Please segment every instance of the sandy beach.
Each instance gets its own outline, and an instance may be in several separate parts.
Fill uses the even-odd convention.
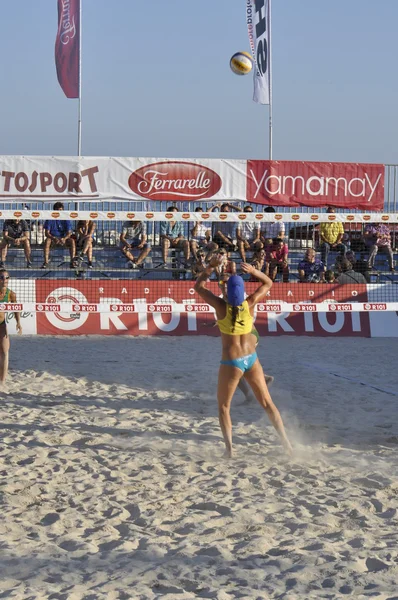
[[[258,403],[246,403],[238,391],[232,409],[235,458],[225,463],[215,396],[220,340],[206,337],[99,338],[12,337],[8,389],[0,393],[0,496],[0,598],[75,600],[136,600],[205,598],[219,600],[372,598],[390,600],[398,598],[398,412],[397,339],[370,339],[285,337],[261,340],[258,353],[265,370],[276,377],[271,391],[295,448],[295,458],[288,459]]]

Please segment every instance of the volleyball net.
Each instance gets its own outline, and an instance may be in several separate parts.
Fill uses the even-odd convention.
[[[236,265],[238,275],[240,262],[244,259],[272,277],[274,284],[267,296],[257,307],[257,315],[311,313],[398,311],[398,276],[395,271],[398,242],[398,213],[371,213],[207,212],[202,210],[159,212],[154,211],[16,210],[2,210],[1,266],[8,271],[8,287],[16,293],[16,303],[3,301],[2,312],[56,313],[67,321],[85,313],[139,315],[154,314],[186,315],[188,320],[214,321],[213,311],[194,291],[195,280],[206,265],[212,252],[223,251]],[[259,285],[252,276],[243,274],[248,295]],[[214,273],[207,286],[219,296],[219,274]],[[331,242],[337,234],[337,245]]]

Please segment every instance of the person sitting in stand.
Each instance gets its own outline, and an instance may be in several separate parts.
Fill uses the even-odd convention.
[[[285,233],[285,227],[283,222],[277,221],[279,222],[266,222],[262,223],[261,228],[261,240],[265,248],[272,244],[272,240],[276,238],[284,239]],[[271,206],[265,206],[263,213],[276,213],[275,208]]]
[[[184,268],[189,268],[190,249],[189,240],[185,239],[183,223],[180,221],[168,221],[166,222],[161,222],[160,229],[160,234],[162,250],[162,256],[163,262],[158,266],[162,268],[167,268],[167,263],[168,253],[170,248],[183,251],[184,255]],[[168,207],[166,212],[179,212],[177,207],[173,206]]]
[[[263,248],[263,244],[260,239],[260,224],[257,222],[248,222],[246,221],[238,223],[236,230],[237,246],[243,262],[246,262],[246,251],[250,250],[254,252],[258,252]],[[242,210],[246,213],[253,213],[253,208],[248,205]]]
[[[354,272],[352,264],[346,257],[342,257],[336,264],[340,273],[337,278],[337,284],[366,284],[367,282],[364,276],[360,273]]]
[[[120,247],[123,254],[128,260],[128,266],[133,269],[142,267],[143,262],[150,252],[151,248],[147,241],[147,231],[145,222],[129,220],[123,223],[122,230],[120,237]],[[137,258],[134,257],[133,253],[133,249],[140,251]]]
[[[368,261],[363,258],[362,252],[357,260],[356,253],[349,249],[346,254],[346,258],[351,262],[353,270],[358,273],[362,274],[368,283],[372,282],[369,272]],[[336,261],[336,268],[337,266],[337,259]],[[341,257],[337,257],[338,260]]]
[[[325,282],[328,283],[335,284],[336,282],[335,274],[333,270],[330,269],[325,271]]]
[[[5,220],[3,228],[3,238],[0,243],[0,250],[1,254],[0,269],[4,269],[4,266],[8,249],[11,246],[17,248],[23,247],[27,263],[26,267],[30,269],[32,265],[31,258],[31,250],[29,236],[29,228],[27,222],[22,219],[17,218],[12,220]]]
[[[342,243],[344,232],[344,228],[342,223],[334,221],[335,222],[321,223],[320,228],[320,241],[321,259],[327,269],[328,263],[328,258],[330,250],[334,250],[339,252],[344,256],[347,250],[346,244]],[[327,213],[331,214],[335,213],[335,208],[330,205],[327,209]]]
[[[196,260],[193,261],[192,264],[191,268],[192,278],[195,279],[199,276],[199,274],[203,272],[207,266],[206,259],[207,256],[205,250],[201,249],[200,248],[197,252],[196,256]]]
[[[252,258],[251,263],[254,268],[260,271],[263,271],[265,263],[266,253],[265,249],[263,248],[262,248],[257,251],[254,252]],[[252,279],[249,280],[252,281]]]
[[[299,281],[303,283],[306,282],[323,282],[324,278],[325,268],[323,263],[320,259],[316,258],[316,251],[312,248],[308,248],[305,253],[304,258],[298,265]]]
[[[77,256],[78,262],[83,262],[84,255],[87,255],[88,264],[88,268],[91,269],[93,268],[92,257],[93,259],[93,234],[96,228],[96,222],[91,220],[82,220],[77,222],[76,231],[76,238]]]
[[[387,254],[389,266],[389,270],[393,272],[395,271],[394,266],[394,259],[391,244],[391,235],[389,226],[383,223],[373,223],[365,226],[363,237],[369,252],[368,265],[369,270],[373,270],[376,256],[379,250]]]
[[[74,238],[72,236],[73,232],[72,228],[72,224],[70,220],[62,220],[54,219],[52,220],[46,220],[44,223],[45,238],[44,245],[44,262],[41,268],[47,268],[50,262],[49,258],[50,248],[56,247],[61,248],[68,247],[70,255],[70,267],[74,269],[76,265],[75,252],[76,246]],[[56,202],[53,206],[53,211],[60,211],[64,210],[64,206],[62,202]]]
[[[234,240],[235,236],[236,225],[235,223],[226,221],[227,222],[214,222],[212,228],[213,236],[212,234],[213,241],[217,244],[219,248],[223,248],[227,250],[227,252],[235,251],[237,247]],[[223,203],[220,207],[220,212],[228,213],[234,210],[241,212],[239,208],[229,203]]]
[[[193,258],[196,262],[198,259],[198,249],[204,249],[208,254],[218,248],[216,243],[212,242],[211,237],[211,229],[210,225],[201,221],[196,221],[191,231],[190,247],[192,252]],[[203,212],[202,206],[195,208],[195,212]],[[209,213],[211,210],[209,208]]]
[[[282,272],[282,281],[286,283],[289,281],[288,252],[288,245],[284,243],[283,239],[279,238],[274,238],[272,241],[272,245],[267,247],[266,262],[266,273],[274,283],[278,272]]]

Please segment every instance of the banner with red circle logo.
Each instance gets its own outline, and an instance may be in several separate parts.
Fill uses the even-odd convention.
[[[145,210],[155,210],[154,201],[168,203],[203,203],[203,209],[209,204],[237,201],[280,206],[297,207],[301,206],[320,207],[331,205],[342,208],[361,209],[366,211],[383,210],[385,169],[384,165],[372,164],[212,159],[178,159],[85,157],[81,158],[49,157],[0,156],[0,200],[14,201],[23,198],[23,202],[36,201],[101,201],[108,200],[146,202]],[[116,218],[116,213],[108,212],[107,219]]]
[[[37,323],[37,334],[60,335],[210,335],[219,337],[219,332],[215,324],[214,312],[196,295],[191,282],[168,281],[160,296],[158,281],[81,281],[57,280],[58,281],[36,281]],[[255,324],[261,336],[296,335],[327,336],[332,335],[370,337],[370,319],[368,311],[354,312],[350,310],[350,302],[368,302],[366,285],[328,286],[317,284],[295,284],[274,284],[265,302],[258,305]],[[339,310],[327,312],[316,312],[316,304],[320,302],[339,303]],[[59,305],[71,303],[71,311],[67,314],[58,312]],[[283,312],[283,306],[285,302],[293,304],[293,312]],[[93,305],[105,305],[110,309],[106,313],[98,311]],[[255,289],[258,284],[247,282],[246,287],[247,294]],[[216,283],[210,283],[213,292],[219,294],[219,289]],[[179,309],[174,311],[173,306]]]

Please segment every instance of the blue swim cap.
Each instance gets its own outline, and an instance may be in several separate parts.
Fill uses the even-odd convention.
[[[234,306],[238,306],[242,304],[244,300],[244,291],[245,291],[243,278],[237,275],[232,275],[227,282],[227,298],[228,304]]]

